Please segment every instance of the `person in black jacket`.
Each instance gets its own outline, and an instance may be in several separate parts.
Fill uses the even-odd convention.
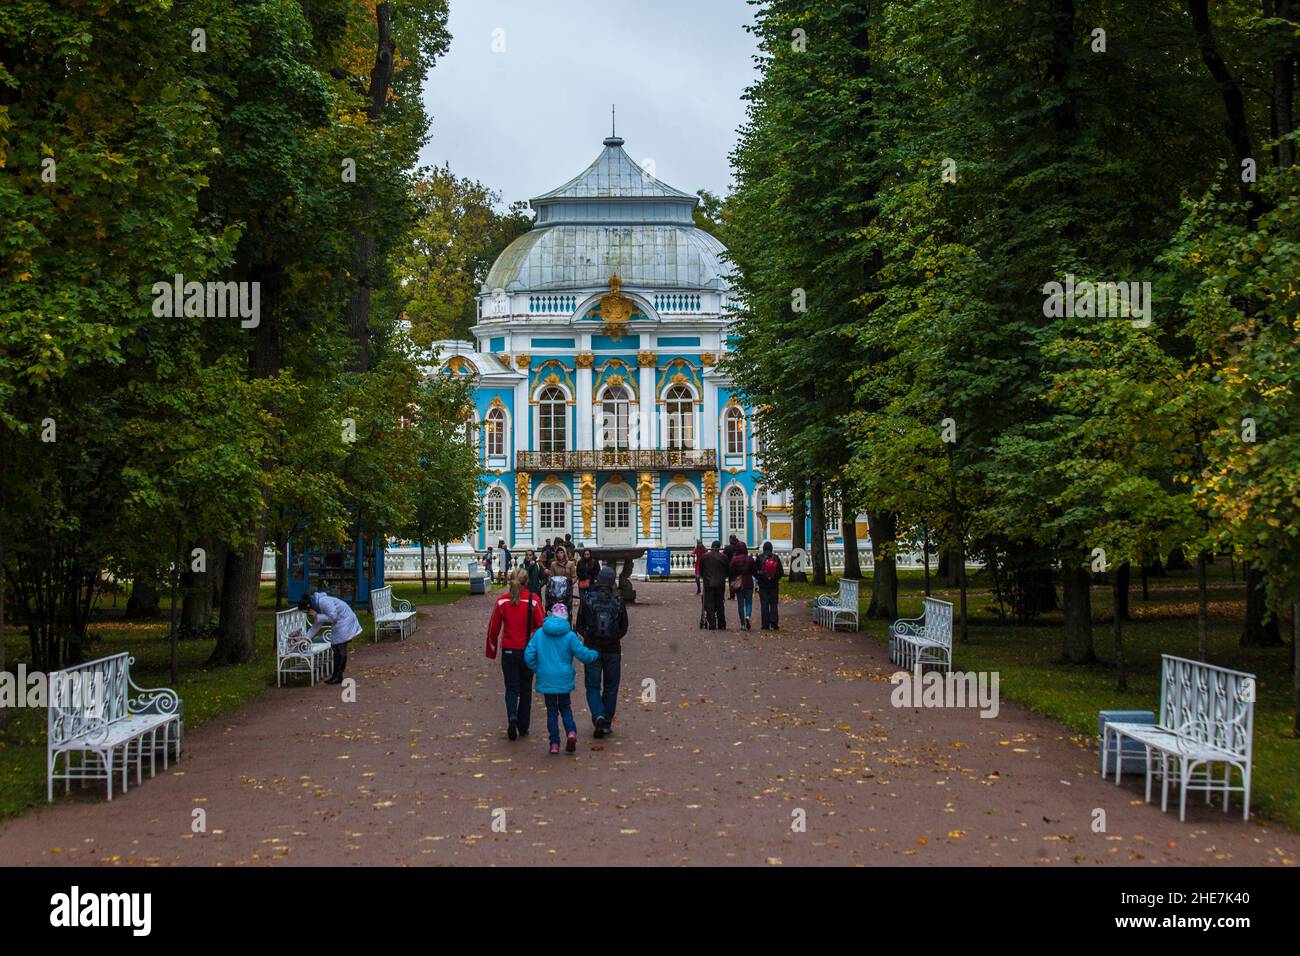
[[[587,646],[597,651],[599,655],[596,661],[584,665],[586,695],[594,726],[594,737],[600,738],[611,732],[621,674],[621,641],[628,629],[628,616],[622,596],[616,586],[614,568],[608,565],[601,568],[587,599],[580,606],[581,629]]]
[[[780,558],[773,552],[771,541],[763,542],[762,552],[754,563],[753,576],[759,592],[760,604],[761,629],[779,630],[778,615],[779,581],[785,572]]]
[[[725,610],[726,592],[729,570],[729,562],[722,552],[720,541],[715,540],[710,549],[700,560],[700,569],[704,590],[703,598],[705,627],[709,629],[726,629]]]

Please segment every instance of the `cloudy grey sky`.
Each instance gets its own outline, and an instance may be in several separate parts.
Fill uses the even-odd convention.
[[[422,165],[449,165],[459,175],[473,177],[501,193],[505,202],[532,197],[571,179],[598,154],[610,129],[610,103],[617,106],[617,127],[629,155],[638,162],[652,159],[655,176],[690,193],[701,187],[722,194],[730,187],[728,156],[745,113],[739,96],[754,76],[752,35],[742,29],[752,18],[752,7],[738,0],[451,0],[450,29],[453,37],[449,54],[438,62],[426,81],[425,103],[433,120],[432,139],[421,155]]]

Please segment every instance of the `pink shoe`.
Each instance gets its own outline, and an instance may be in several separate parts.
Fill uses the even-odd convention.
[[[559,743],[551,743],[549,746],[550,754],[559,754]]]
[[[565,749],[567,753],[574,753],[576,750],[576,743],[577,737],[576,732],[571,732],[567,735],[567,739]]]

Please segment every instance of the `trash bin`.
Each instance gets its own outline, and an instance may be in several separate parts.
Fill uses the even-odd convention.
[[[1099,770],[1102,757],[1101,748],[1105,741],[1104,728],[1107,723],[1131,723],[1155,725],[1155,714],[1150,711],[1126,710],[1101,710],[1099,714],[1098,723],[1099,745]],[[1122,738],[1119,742],[1122,746],[1122,773],[1145,773],[1146,764],[1145,747],[1136,741],[1128,738]],[[1111,739],[1111,751],[1106,764],[1109,775],[1114,775],[1116,764],[1115,740]]]
[[[476,561],[472,561],[468,566],[469,586],[469,594],[486,594],[486,581],[483,567]]]

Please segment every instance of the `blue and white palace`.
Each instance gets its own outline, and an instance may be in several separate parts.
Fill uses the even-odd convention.
[[[579,545],[628,545],[690,549],[698,538],[726,540],[732,534],[754,546],[765,539],[788,548],[792,531],[788,498],[762,488],[762,451],[752,409],[741,403],[718,366],[729,346],[729,293],[723,245],[692,221],[697,198],[657,180],[628,157],[621,138],[611,135],[594,161],[574,179],[531,200],[536,223],[497,258],[479,295],[474,340],[436,342],[444,370],[475,377],[474,425],[483,476],[480,524],[465,546],[479,552],[503,539],[515,551],[570,534]]]

